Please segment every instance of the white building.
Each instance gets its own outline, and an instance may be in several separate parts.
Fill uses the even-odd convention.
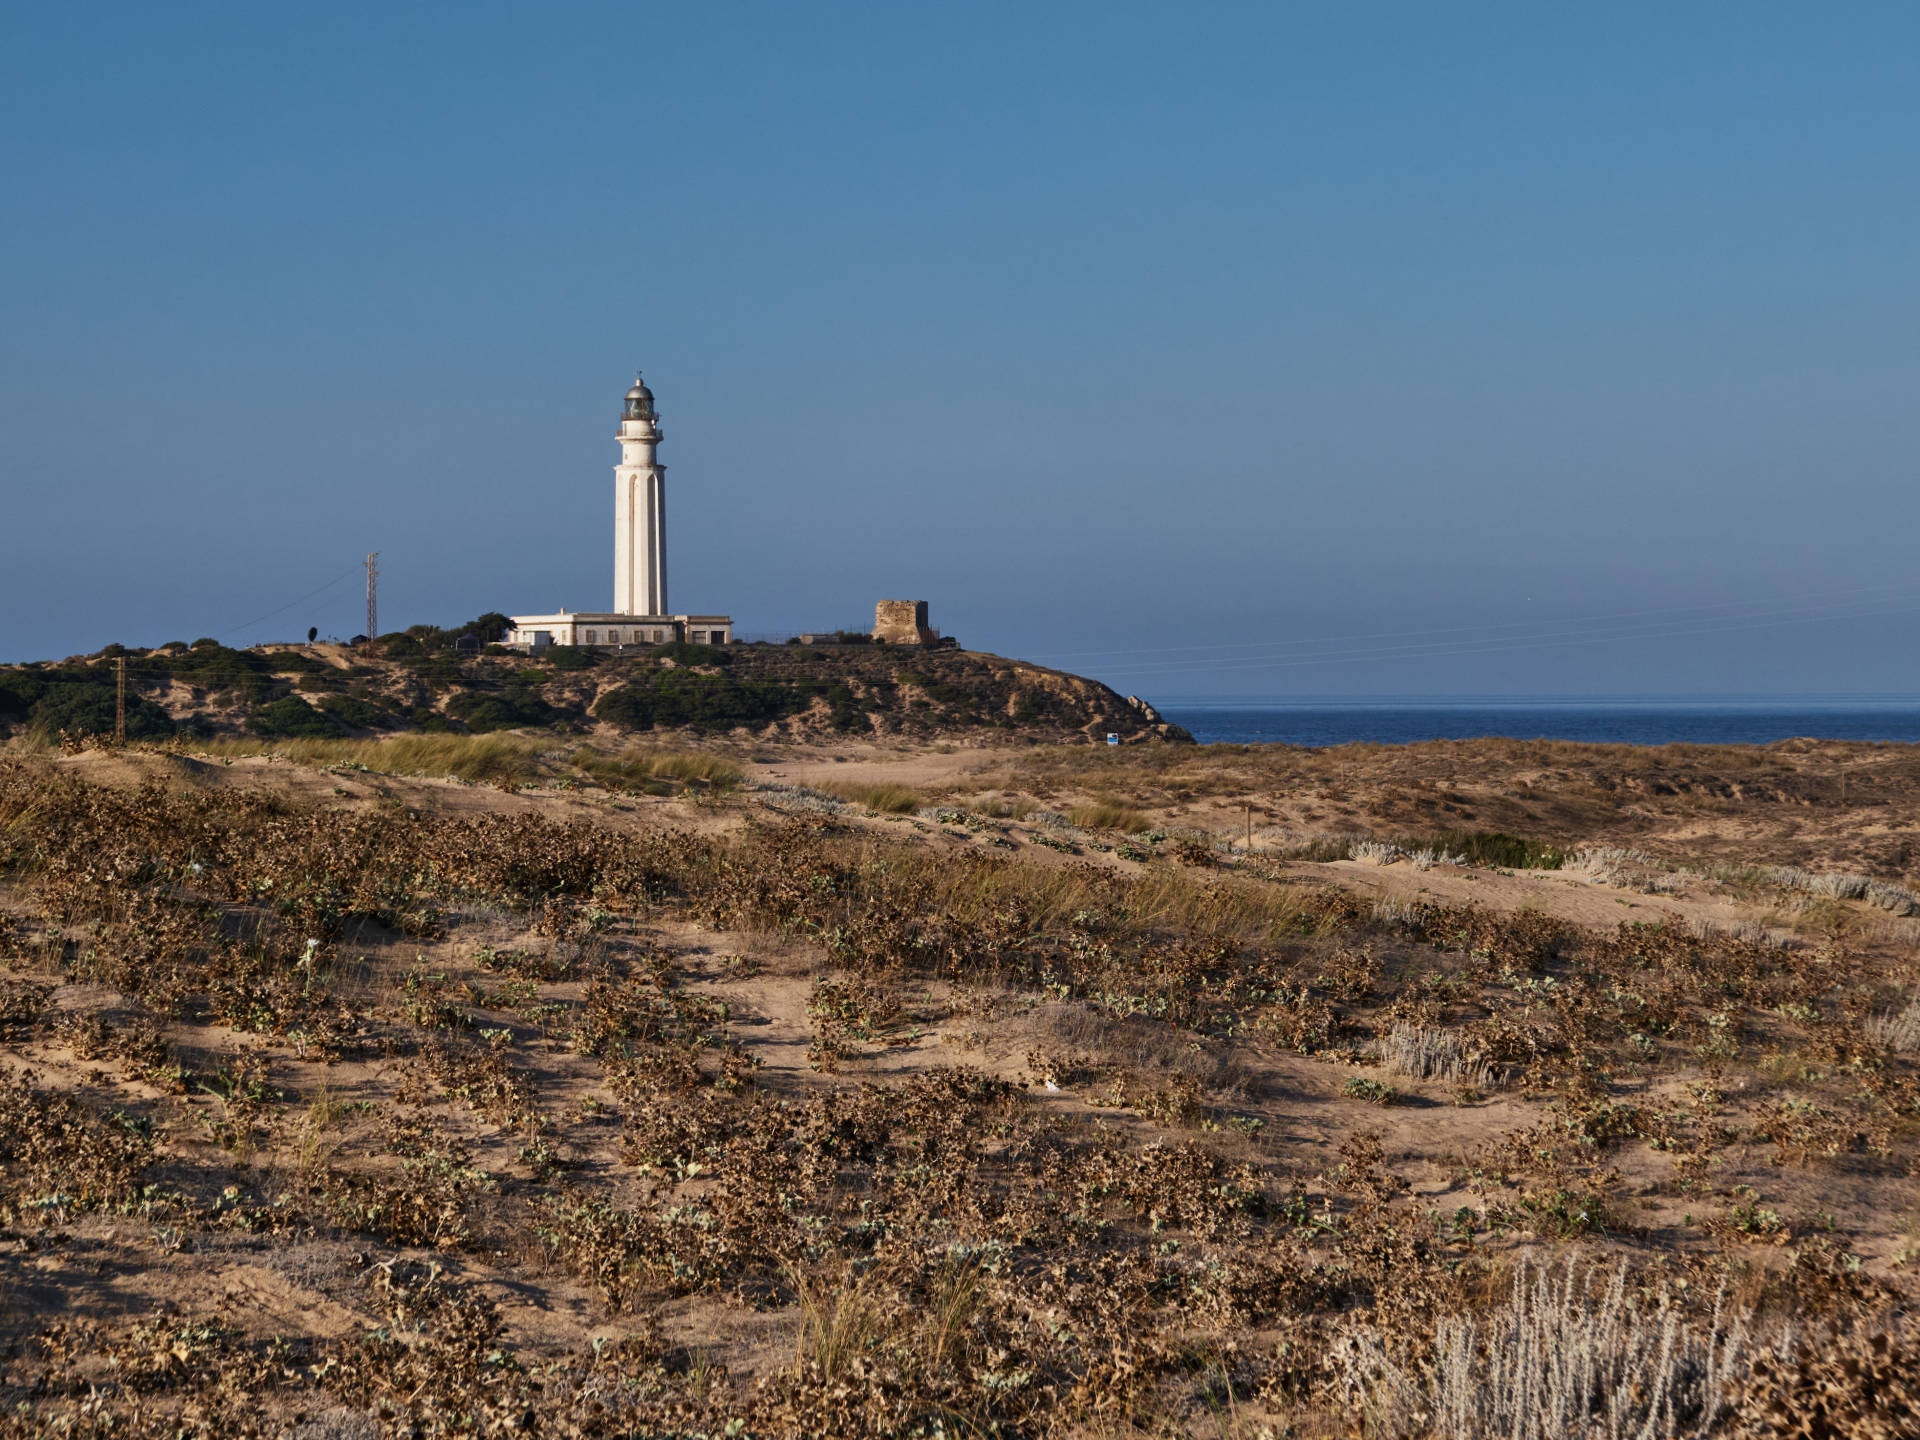
[[[512,617],[506,644],[536,648],[554,645],[605,647],[681,640],[710,644],[728,644],[732,637],[731,617],[715,615],[673,615],[667,599],[665,469],[657,460],[657,447],[663,436],[651,393],[639,376],[625,396],[618,436],[623,452],[616,468],[614,609],[609,612],[570,612]]]

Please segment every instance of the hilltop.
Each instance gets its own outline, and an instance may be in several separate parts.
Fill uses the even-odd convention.
[[[405,731],[468,733],[531,729],[570,735],[686,731],[793,740],[852,737],[1074,740],[1189,741],[1143,701],[1122,696],[1097,681],[994,655],[874,644],[701,646],[678,643],[609,651],[555,646],[536,657],[494,645],[466,654],[455,648],[455,633],[424,626],[365,645],[269,645],[233,650],[210,639],[140,651],[115,646],[64,661],[0,667],[0,733],[23,731],[40,740],[113,733],[118,665],[126,666],[128,736],[136,740],[246,736],[294,739],[369,737]]]

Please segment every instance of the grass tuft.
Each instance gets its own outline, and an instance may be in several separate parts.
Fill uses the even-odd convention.
[[[288,740],[215,739],[197,748],[216,756],[274,755],[311,767],[346,766],[378,773],[454,777],[470,783],[527,784],[539,778],[541,753],[551,748],[551,742],[499,733],[476,736],[445,734],[406,734],[383,739],[353,740],[294,739]]]
[[[705,784],[717,791],[734,790],[744,781],[744,773],[739,766],[720,756],[700,752],[678,751],[657,751],[603,755],[596,751],[584,750],[573,755],[574,765],[604,783],[632,784],[668,780],[689,784]]]
[[[832,781],[824,781],[812,788],[881,813],[911,814],[927,802],[917,790],[901,785]]]
[[[1074,807],[1069,813],[1069,818],[1074,825],[1083,829],[1100,830],[1116,830],[1132,833],[1142,833],[1151,828],[1151,820],[1146,814],[1114,801],[1101,800]]]

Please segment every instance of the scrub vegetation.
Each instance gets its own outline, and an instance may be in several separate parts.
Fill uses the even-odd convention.
[[[33,752],[0,761],[0,1435],[1266,1436],[1911,1435],[1917,1422],[1911,1272],[1920,1259],[1920,1070],[1912,1019],[1920,975],[1906,921],[1843,885],[1821,935],[1787,944],[1655,914],[1605,925],[1430,893],[1384,908],[1370,885],[1449,869],[1263,860],[1102,811],[1100,828],[995,791],[920,814],[850,780],[832,807],[794,812],[799,787],[756,790],[735,761],[692,749],[553,749],[552,737],[426,735],[286,741],[270,766],[239,752]],[[493,781],[453,788],[404,778],[409,767]],[[1103,756],[1100,793],[1128,793]]]
[[[484,734],[502,731],[741,734],[790,739],[960,734],[977,740],[1103,738],[1184,740],[1188,737],[1096,682],[987,655],[872,645],[820,646],[662,644],[613,650],[554,647],[534,658],[493,645],[476,648],[480,635],[501,633],[500,616],[483,616],[465,628],[414,627],[367,645],[268,646],[236,651],[210,639],[135,653],[120,647],[58,663],[0,667],[0,738],[16,730],[41,743],[115,733],[118,672],[124,663],[128,687],[127,736],[134,741],[252,735],[278,739],[328,739],[405,732]]]

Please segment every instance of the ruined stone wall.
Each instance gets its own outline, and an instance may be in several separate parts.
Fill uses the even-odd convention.
[[[904,601],[882,600],[877,603],[873,635],[876,641],[906,645],[932,645],[937,638],[928,623],[928,605],[926,601]]]

